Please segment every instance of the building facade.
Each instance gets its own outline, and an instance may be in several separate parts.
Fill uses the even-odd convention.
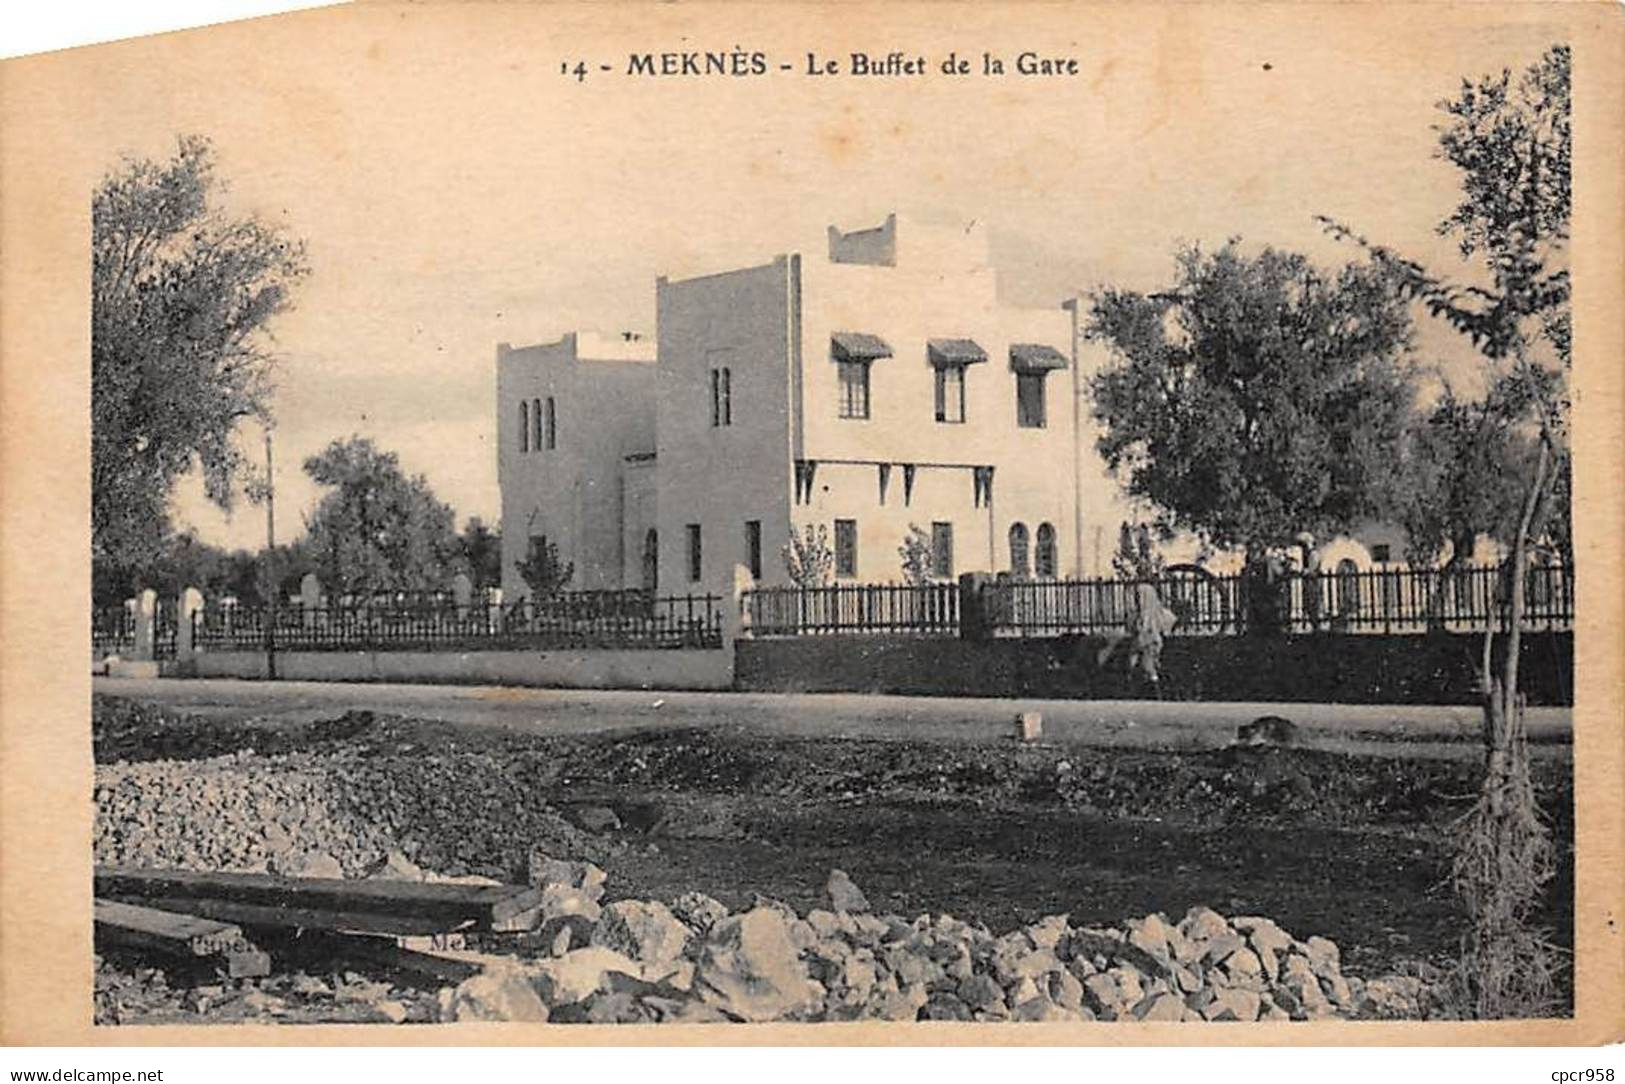
[[[506,599],[528,594],[519,565],[544,544],[554,546],[561,564],[572,565],[571,590],[615,589],[639,585],[646,571],[640,529],[654,526],[655,345],[644,338],[570,334],[555,342],[514,349],[505,343],[497,346],[498,464],[502,506],[502,586]]]
[[[655,336],[568,334],[557,342],[496,350],[504,596],[528,594],[520,562],[549,546],[572,571],[571,590],[652,589],[665,594],[726,593],[740,568],[763,587],[789,583],[783,552],[793,533],[822,526],[834,556],[833,582],[884,583],[903,579],[901,548],[912,533],[925,542],[932,579],[947,580],[972,570],[1061,578],[1110,578],[1121,525],[1149,520],[1151,510],[1129,499],[1095,450],[1101,432],[1083,390],[1091,375],[1109,360],[1103,347],[1083,339],[1077,299],[1043,311],[1000,303],[984,226],[940,227],[890,217],[877,227],[844,232],[833,225],[817,243],[759,264],[680,280],[657,278]],[[1324,572],[1404,568],[1405,534],[1393,524],[1364,523],[1338,538],[1311,540],[1292,561]],[[1163,547],[1169,563],[1196,561],[1218,574],[1240,570],[1241,553],[1206,553],[1192,537]],[[1496,559],[1496,546],[1482,539],[1474,559]]]
[[[663,593],[728,590],[740,566],[763,586],[788,583],[782,552],[793,531],[823,525],[835,555],[834,582],[888,582],[902,579],[901,546],[913,530],[928,543],[932,577],[949,580],[966,571],[1007,571],[1040,576],[1086,575],[1115,546],[1119,508],[1093,447],[1092,422],[1080,415],[1076,306],[1022,310],[999,303],[984,227],[932,227],[891,217],[878,227],[847,232],[831,227],[821,244],[756,265],[682,280],[657,279],[655,343],[568,336],[556,344],[498,351],[499,475],[503,494],[504,591],[524,593],[516,565],[543,536],[576,568],[571,588],[656,587]],[[1098,522],[1090,523],[1090,501],[1100,503]]]

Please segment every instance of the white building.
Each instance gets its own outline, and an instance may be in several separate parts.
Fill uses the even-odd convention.
[[[1094,452],[1094,425],[1080,409],[1075,305],[1028,311],[998,302],[984,227],[942,228],[891,218],[877,228],[846,232],[831,227],[816,249],[784,254],[758,265],[682,280],[658,279],[656,342],[571,335],[552,345],[498,349],[499,471],[503,505],[504,587],[510,598],[525,592],[516,567],[535,539],[547,538],[576,569],[571,589],[657,587],[663,593],[727,590],[739,565],[765,585],[787,582],[781,552],[792,530],[823,523],[836,555],[836,581],[884,582],[901,579],[899,548],[913,525],[931,538],[933,574],[944,579],[975,570],[1066,576],[1105,574],[1125,510]]]

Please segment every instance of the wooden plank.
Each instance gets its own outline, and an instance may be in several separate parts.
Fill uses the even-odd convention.
[[[401,947],[391,939],[376,936],[323,933],[308,933],[272,946],[284,966],[299,968],[312,973],[345,969],[385,975],[395,980],[430,990],[449,985],[455,985],[485,970],[479,963]]]
[[[182,911],[208,919],[232,923],[251,928],[278,928],[385,934],[393,936],[414,936],[456,932],[473,924],[471,919],[444,918],[432,915],[401,915],[371,912],[342,911],[245,903],[202,897],[153,897],[130,896],[117,898],[128,902],[141,901],[145,906],[167,911]]]
[[[113,943],[166,948],[180,955],[206,956],[215,955],[246,941],[240,927],[198,916],[97,898],[93,903],[95,926]]]
[[[506,924],[540,907],[541,888],[512,885],[475,885],[313,878],[286,878],[263,874],[136,869],[98,867],[95,876],[95,891],[98,896],[126,898],[206,898],[249,904],[322,910],[436,917],[445,920],[472,920],[483,928]]]
[[[93,902],[96,939],[99,943],[161,954],[187,963],[212,965],[234,978],[261,977],[270,974],[270,957],[249,940],[238,926],[190,914],[173,912],[111,900],[97,899]]]

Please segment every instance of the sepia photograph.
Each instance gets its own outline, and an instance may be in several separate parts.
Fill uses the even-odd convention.
[[[1572,201],[1618,189],[1617,22],[1602,5],[985,5],[618,5],[368,3],[277,16],[5,61],[7,127],[37,139],[26,170],[61,267],[30,278],[68,334],[4,362],[67,389],[3,447],[7,480],[55,446],[51,486],[7,485],[7,534],[40,499],[49,551],[8,568],[5,603],[61,622],[37,685],[7,687],[5,730],[54,757],[63,823],[51,828],[43,788],[4,821],[9,881],[24,850],[83,897],[61,917],[85,959],[59,1000],[83,1043],[196,1027],[191,1043],[334,1023],[421,1030],[453,1043],[464,1023],[539,1024],[538,1043],[624,1026],[700,1025],[689,1042],[733,1044],[763,1025],[819,1025],[785,1040],[912,1042],[1115,1042],[1113,1029],[1177,1023],[1177,1042],[1292,1042],[1292,1030],[1380,1044],[1391,1024],[1554,1023],[1594,1042],[1620,1028],[1618,907],[1618,417],[1576,425],[1580,408],[1618,402],[1619,235],[1585,237]],[[25,694],[80,705],[23,738]],[[1615,317],[1606,334],[1576,334],[1578,299]]]

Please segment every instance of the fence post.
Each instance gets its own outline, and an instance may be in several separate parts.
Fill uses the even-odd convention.
[[[197,652],[194,637],[194,626],[195,616],[203,610],[204,598],[200,589],[188,586],[181,593],[176,603],[176,635],[175,656],[178,664],[191,661]]]
[[[747,609],[748,604],[747,593],[755,588],[756,582],[747,565],[736,563],[733,567],[732,583],[730,589],[719,602],[722,607],[721,622],[722,648],[729,653],[730,660],[736,659],[736,640],[749,635],[751,619]]]
[[[156,602],[157,598],[155,590],[149,588],[141,591],[136,598],[134,610],[135,625],[133,659],[149,662],[155,658],[156,614]]]
[[[308,630],[314,628],[317,621],[317,615],[322,606],[323,600],[321,583],[315,572],[308,572],[300,580],[300,603],[304,627]]]
[[[459,572],[452,579],[451,590],[459,620],[466,620],[469,614],[472,598],[473,588],[471,580],[465,573]]]
[[[986,606],[986,593],[984,589],[991,578],[988,573],[966,572],[958,578],[960,633],[962,639],[981,641],[989,640],[990,628]]]
[[[731,604],[728,611],[732,618],[724,614],[724,631],[725,645],[731,647],[732,638],[749,637],[753,623],[753,616],[750,609],[750,593],[757,588],[756,578],[750,574],[750,568],[741,564],[735,564]]]
[[[504,631],[503,618],[503,594],[500,586],[488,589],[487,600],[488,628],[497,632]]]

